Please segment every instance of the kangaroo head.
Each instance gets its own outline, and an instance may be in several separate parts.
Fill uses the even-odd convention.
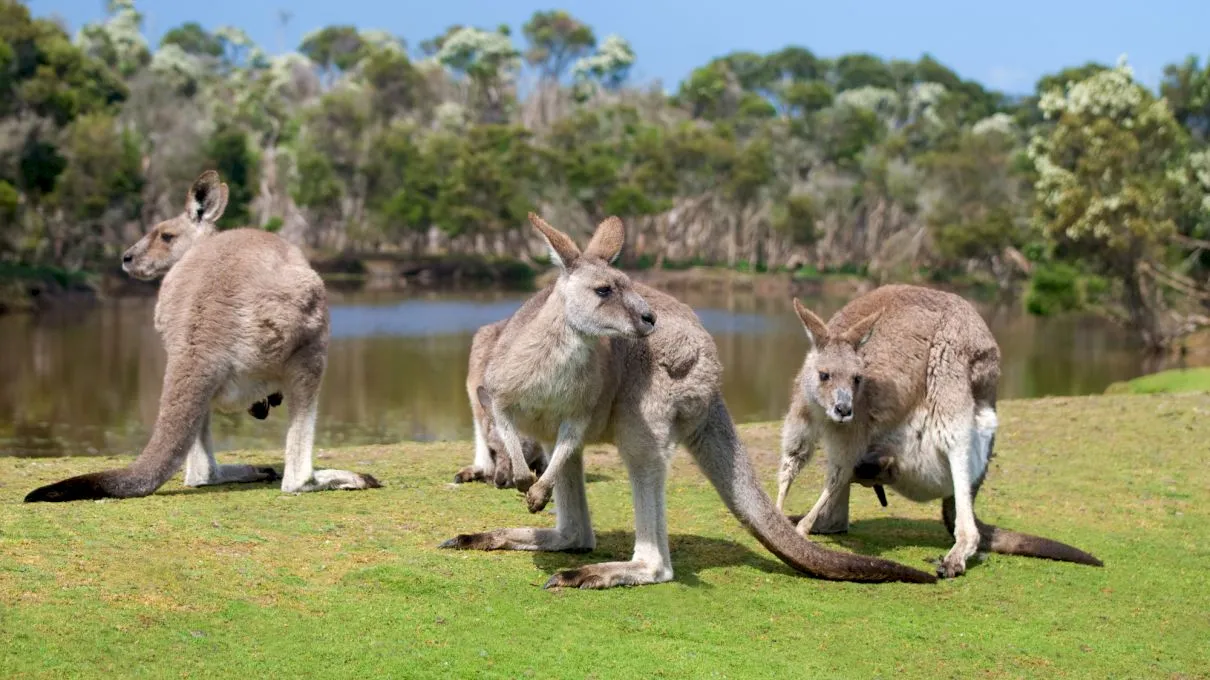
[[[600,224],[583,253],[568,236],[552,227],[532,212],[528,217],[549,245],[552,259],[560,268],[560,275],[555,285],[555,294],[563,301],[566,322],[576,331],[588,336],[627,337],[637,338],[646,336],[654,331],[656,318],[646,300],[635,291],[628,276],[611,265],[621,252],[624,241],[624,226],[618,217],[609,217]]]
[[[809,400],[819,405],[835,423],[845,423],[850,421],[854,414],[854,403],[862,388],[864,362],[859,350],[869,339],[881,312],[869,315],[841,333],[832,334],[822,320],[795,299],[794,307],[805,328],[809,340],[812,346],[805,360],[804,389]]]
[[[175,217],[158,223],[144,236],[124,253],[122,259],[122,269],[135,278],[142,280],[153,280],[166,274],[198,240],[216,231],[215,223],[221,216],[228,202],[228,186],[221,182],[217,173],[212,170],[204,173],[195,180],[187,195],[184,213]]]

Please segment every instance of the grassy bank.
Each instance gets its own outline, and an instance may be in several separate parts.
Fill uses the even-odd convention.
[[[1114,383],[1106,389],[1106,394],[1147,394],[1197,392],[1210,392],[1210,367],[1187,369],[1175,369],[1142,376],[1129,381]]]
[[[538,589],[555,569],[629,556],[633,538],[629,488],[614,451],[589,447],[589,493],[600,546],[590,555],[445,552],[434,546],[457,532],[531,523],[552,525],[551,515],[529,516],[515,492],[445,484],[470,457],[469,444],[404,444],[322,452],[321,465],[371,471],[387,484],[382,490],[287,496],[267,484],[187,490],[175,479],[153,497],[126,501],[24,506],[22,494],[43,482],[121,462],[101,459],[0,460],[0,675],[11,677],[245,677],[311,675],[338,677],[952,677],[1210,677],[1205,645],[1210,636],[1210,473],[1204,456],[1210,430],[1210,395],[1128,396],[1005,402],[992,472],[977,505],[986,521],[1069,541],[1105,559],[1101,569],[993,554],[959,579],[932,586],[835,584],[796,576],[743,531],[685,455],[678,456],[667,496],[675,583],[601,592],[549,592]],[[893,495],[884,510],[869,491],[854,492],[852,533],[823,542],[920,566],[950,547],[936,507],[915,505]],[[745,426],[744,437],[772,489],[778,425]],[[792,497],[793,510],[805,511],[822,482],[818,465],[811,465]],[[280,464],[280,452],[250,452],[224,458]]]

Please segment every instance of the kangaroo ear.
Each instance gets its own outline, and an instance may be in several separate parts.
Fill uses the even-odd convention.
[[[793,303],[796,312],[803,324],[806,331],[807,336],[813,347],[821,347],[827,343],[830,337],[825,323],[816,315],[808,309],[803,306],[797,298],[794,298]]]
[[[873,333],[875,325],[882,314],[884,310],[880,310],[862,319],[852,326],[843,334],[842,339],[851,345],[856,349],[861,347],[869,340]]]
[[[585,256],[599,257],[612,265],[621,253],[625,239],[624,226],[620,218],[612,216],[604,220],[597,228],[595,233],[584,252]]]
[[[217,171],[209,170],[200,175],[194,182],[187,195],[185,211],[187,217],[192,224],[200,224],[207,223],[214,224],[222,216],[228,201],[229,190],[225,183],[221,183]]]
[[[546,241],[550,250],[551,257],[559,267],[565,270],[570,269],[581,256],[581,252],[570,237],[550,225],[532,211],[528,216],[530,221],[539,231]]]
[[[484,409],[491,410],[491,400],[490,395],[487,390],[483,385],[479,385],[476,391],[477,397],[481,405]]]

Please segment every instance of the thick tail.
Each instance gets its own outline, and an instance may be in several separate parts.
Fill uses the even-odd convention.
[[[1017,532],[977,522],[980,533],[981,550],[1010,555],[1028,556],[1102,567],[1104,562],[1094,556],[1072,546],[1046,538]]]
[[[721,396],[715,395],[704,423],[685,441],[699,466],[710,480],[730,510],[763,545],[789,566],[809,575],[824,579],[866,582],[900,581],[918,583],[934,583],[935,575],[887,560],[826,549],[799,536],[788,521],[775,507],[760,485],[749,457],[739,439]]]
[[[165,375],[164,387],[150,441],[141,454],[128,467],[76,476],[31,491],[25,498],[25,502],[55,502],[107,498],[130,498],[150,495],[180,469],[201,428],[202,421],[218,382],[173,367],[171,362]]]

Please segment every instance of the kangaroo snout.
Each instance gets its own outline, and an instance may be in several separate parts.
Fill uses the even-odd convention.
[[[654,332],[656,320],[654,313],[649,310],[640,314],[639,318],[639,322],[636,326],[639,336],[644,337]]]

